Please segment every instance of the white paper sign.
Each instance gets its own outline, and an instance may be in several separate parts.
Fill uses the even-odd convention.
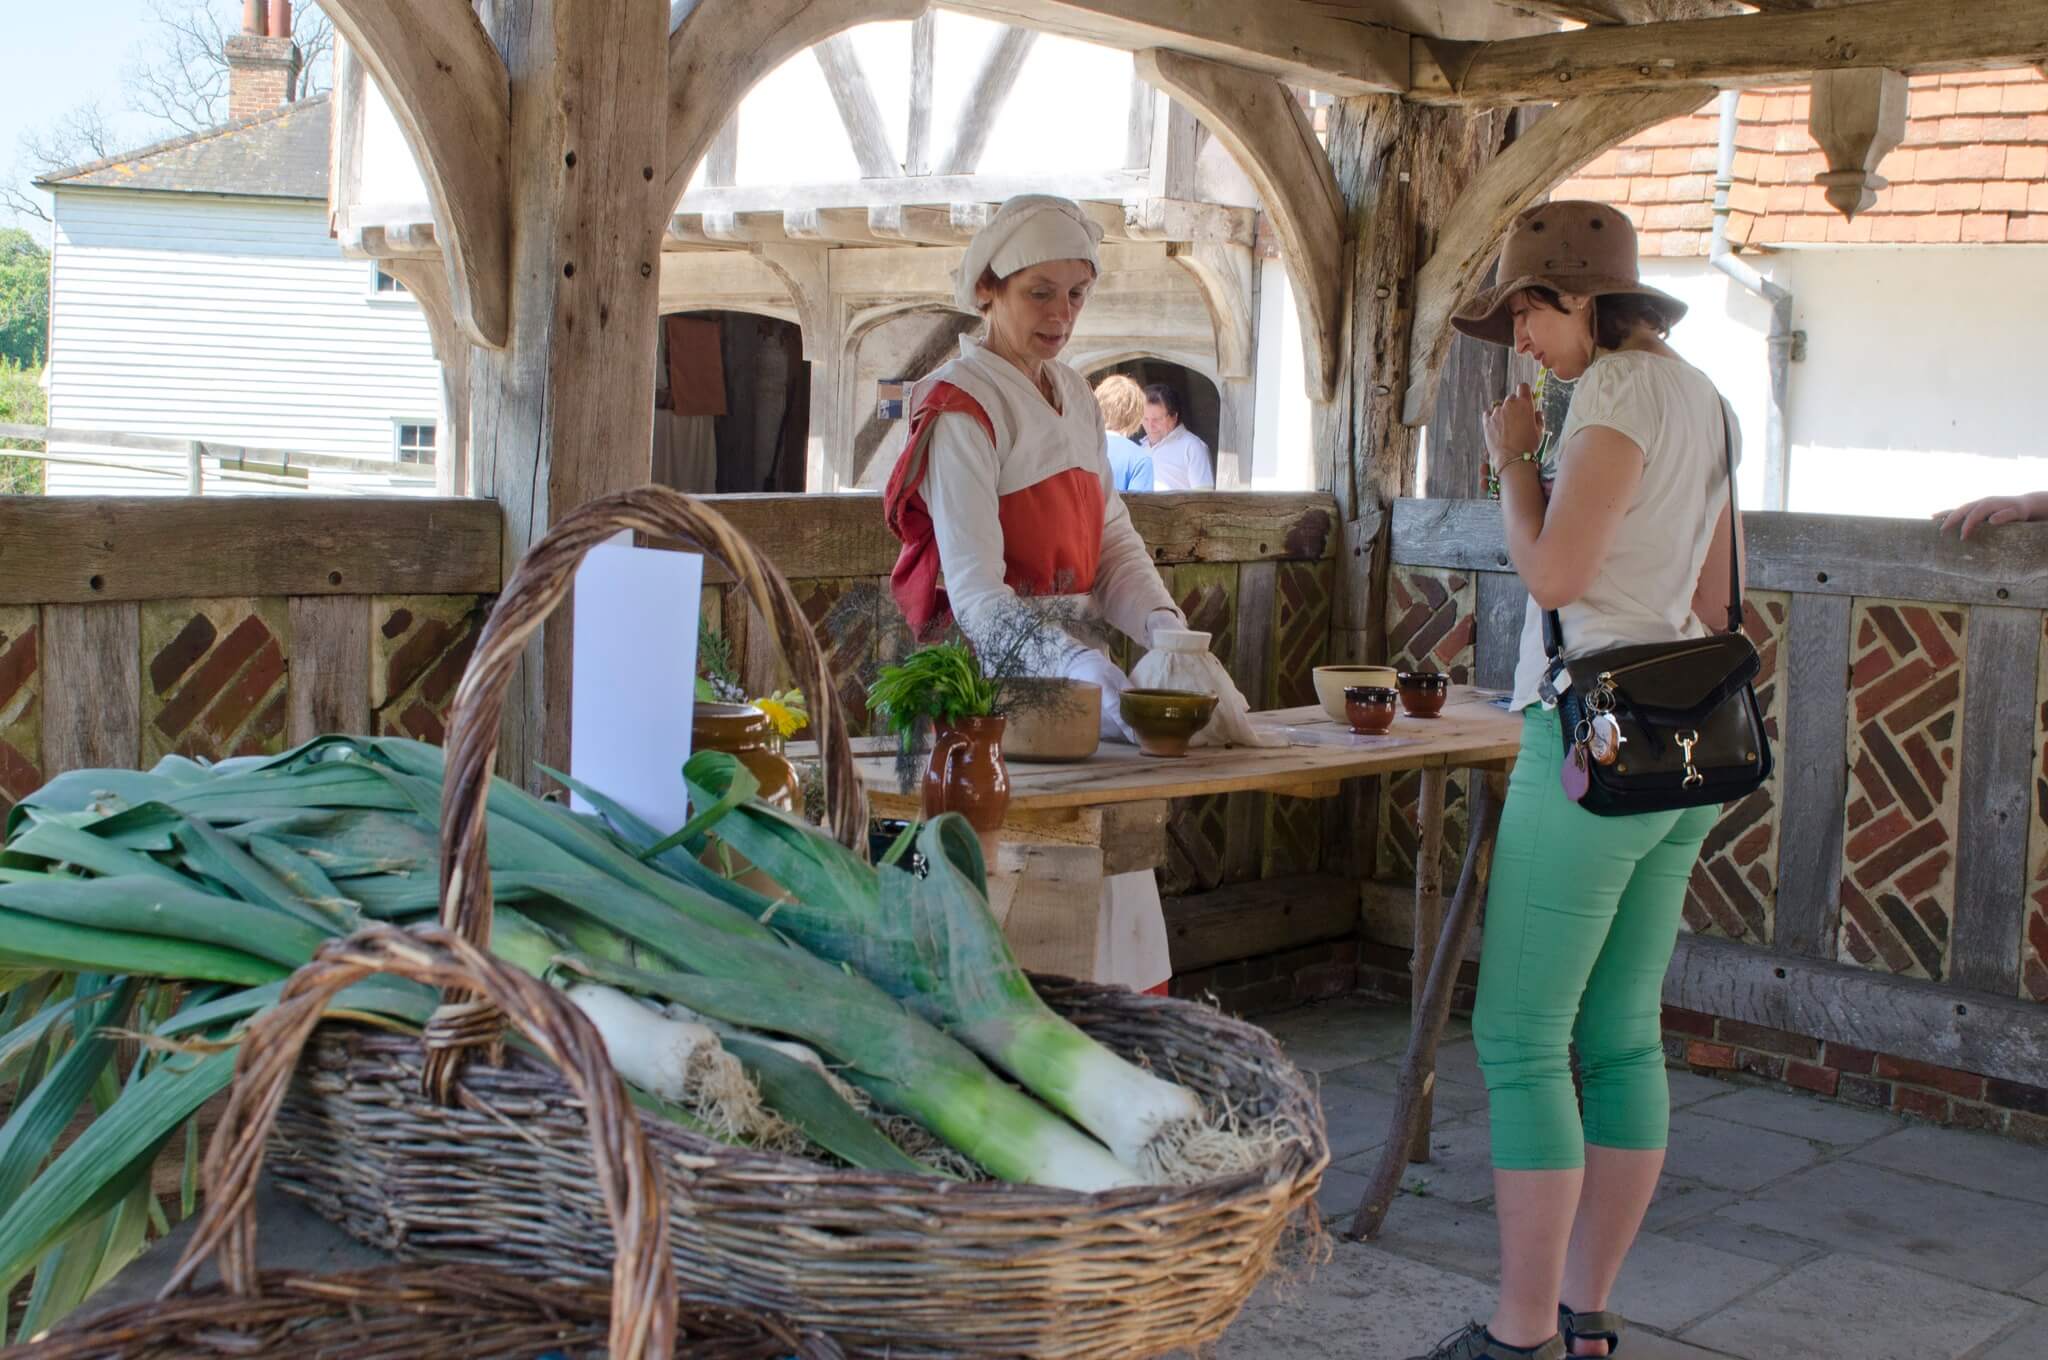
[[[703,568],[701,555],[632,547],[629,541],[603,544],[589,552],[577,571],[573,597],[573,651],[570,773],[579,781],[604,793],[666,835],[688,819],[688,795],[681,770],[689,756]],[[572,804],[580,811],[594,811],[579,796]]]

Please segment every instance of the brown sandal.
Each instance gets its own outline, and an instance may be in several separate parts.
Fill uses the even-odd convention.
[[[1572,1347],[1579,1340],[1604,1342],[1608,1347],[1607,1356],[1611,1357],[1619,1353],[1621,1333],[1626,1321],[1619,1313],[1606,1310],[1586,1312],[1576,1312],[1560,1302],[1559,1309],[1560,1333],[1566,1344],[1567,1355],[1572,1354]]]

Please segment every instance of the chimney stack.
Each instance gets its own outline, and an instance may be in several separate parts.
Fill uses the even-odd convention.
[[[240,119],[294,101],[300,68],[300,54],[291,37],[291,0],[264,0],[244,0],[242,33],[228,39],[224,49],[229,69],[229,119]]]

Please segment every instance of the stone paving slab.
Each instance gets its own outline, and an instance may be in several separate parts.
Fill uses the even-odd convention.
[[[1267,1281],[1214,1350],[1214,1360],[1401,1360],[1426,1351],[1440,1338],[1471,1319],[1490,1317],[1494,1304],[1494,1286],[1366,1244],[1338,1242],[1331,1259],[1317,1268],[1313,1277],[1301,1282]]]
[[[1747,1193],[1818,1162],[1824,1154],[1806,1139],[1701,1116],[1696,1106],[1672,1113],[1667,1167],[1672,1173],[1722,1189]]]
[[[1334,1164],[1378,1146],[1384,1142],[1394,1113],[1395,1103],[1392,1094],[1346,1083],[1324,1081],[1319,1092]]]
[[[1853,1159],[1997,1195],[2048,1205],[2048,1151],[1987,1134],[1917,1125],[1856,1151]]]
[[[1396,1091],[1399,1077],[1399,1059],[1387,1059],[1336,1069],[1322,1074],[1325,1082],[1360,1086],[1390,1095]],[[1440,1071],[1434,1090],[1436,1111],[1464,1114],[1486,1107],[1487,1099],[1484,1087],[1458,1082]]]
[[[2027,1315],[2010,1332],[1987,1348],[1973,1355],[1970,1360],[2038,1360],[2048,1353],[2048,1309],[2036,1309]]]
[[[1492,1207],[1460,1204],[1438,1198],[1401,1195],[1392,1207],[1376,1244],[1383,1249],[1491,1282],[1498,1279],[1500,1263],[1498,1228]]]
[[[1676,1333],[1771,1280],[1781,1272],[1781,1267],[1750,1259],[1695,1242],[1641,1233],[1630,1251],[1614,1290],[1610,1305],[1634,1323]]]
[[[2020,1295],[2037,1302],[2048,1303],[2048,1272],[2023,1286],[2017,1291]]]
[[[1658,1189],[1646,1214],[1643,1225],[1644,1231],[1667,1232],[1711,1214],[1714,1210],[1736,1202],[1738,1197],[1732,1192],[1665,1171],[1660,1177]]]
[[[1407,1011],[1353,997],[1340,997],[1302,1007],[1256,1021],[1282,1043],[1290,1058],[1303,1070],[1322,1072],[1368,1060],[1397,1056],[1405,1051],[1412,1027]]]
[[[1728,1089],[1689,1107],[1694,1114],[1835,1145],[1851,1146],[1865,1144],[1907,1128],[1905,1120],[1878,1112],[1760,1087]]]
[[[1749,1259],[1784,1267],[1800,1264],[1826,1254],[1826,1246],[1799,1237],[1733,1221],[1713,1212],[1703,1217],[1666,1231],[1666,1235],[1682,1240],[1696,1242]]]
[[[1883,1168],[1846,1160],[1821,1166],[1773,1186],[1769,1194],[1716,1211],[1722,1218],[1824,1242],[1835,1249],[1890,1261],[1932,1274],[2010,1291],[2037,1279],[2048,1265],[2048,1239],[2040,1206],[1910,1177]]]
[[[1890,1263],[1838,1253],[1801,1267],[1683,1333],[1683,1339],[1755,1360],[1960,1360],[2020,1318],[2029,1306],[2020,1300]]]
[[[1489,1201],[1494,1194],[1488,1125],[1483,1114],[1460,1120],[1440,1118],[1432,1129],[1430,1162],[1410,1165],[1402,1179],[1404,1190],[1457,1203],[1473,1204]],[[1338,1169],[1369,1177],[1378,1152],[1369,1149],[1338,1163]]]
[[[1685,1108],[1707,1099],[1728,1093],[1731,1088],[1728,1082],[1682,1069],[1667,1069],[1667,1078],[1673,1109]]]

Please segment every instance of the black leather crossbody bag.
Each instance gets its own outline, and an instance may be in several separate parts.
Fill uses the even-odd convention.
[[[1562,623],[1556,610],[1544,613],[1545,654],[1550,658],[1549,687],[1555,692],[1562,669],[1571,679],[1558,698],[1565,750],[1564,787],[1583,809],[1601,816],[1621,816],[1726,803],[1745,796],[1769,779],[1774,762],[1753,684],[1761,659],[1744,633],[1739,539],[1736,534],[1735,469],[1729,413],[1723,401],[1724,447],[1729,484],[1730,600],[1726,632],[1703,638],[1615,647],[1563,660]]]

